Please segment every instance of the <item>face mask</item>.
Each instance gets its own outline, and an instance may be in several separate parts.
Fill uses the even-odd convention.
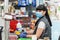
[[[43,12],[36,12],[36,17],[39,18],[43,16],[42,13]]]

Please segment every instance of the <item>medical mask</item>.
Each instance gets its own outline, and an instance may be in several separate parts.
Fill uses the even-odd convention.
[[[42,13],[43,12],[36,12],[36,17],[39,18],[43,16]]]

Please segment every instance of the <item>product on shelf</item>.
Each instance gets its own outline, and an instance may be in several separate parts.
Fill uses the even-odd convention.
[[[31,21],[30,17],[26,17],[22,20],[26,23],[29,23]]]
[[[22,15],[26,15],[26,7],[21,7],[20,10]]]
[[[36,28],[35,27],[36,20],[31,19],[33,20],[31,20],[30,28],[32,29]]]
[[[15,11],[16,12],[14,13],[19,15],[20,10],[16,9]]]
[[[31,20],[31,23],[35,23],[37,21],[35,20]]]
[[[20,6],[18,5],[18,1],[15,1],[15,4],[13,5],[15,9],[20,9]]]
[[[13,13],[15,10],[16,9],[12,6],[10,6],[8,10],[9,13]]]
[[[36,15],[33,15],[33,18],[36,19]]]
[[[13,32],[16,30],[16,24],[19,22],[16,20],[11,20],[10,23],[10,30],[8,31]]]
[[[32,24],[30,24],[30,28],[33,29],[36,27]]]
[[[29,5],[29,0],[18,0],[18,6],[23,7],[27,7],[25,6]]]
[[[16,35],[20,35],[20,31],[17,31],[16,29],[15,33]]]
[[[36,7],[36,0],[32,0],[32,6],[35,7]]]
[[[22,28],[22,26],[20,22],[17,23],[17,28]]]
[[[9,31],[12,32],[10,31],[14,30],[13,33],[16,29],[20,30],[21,29],[23,24],[23,20],[19,19],[21,18],[19,17],[14,18],[16,19],[10,20],[10,29],[13,29]]]

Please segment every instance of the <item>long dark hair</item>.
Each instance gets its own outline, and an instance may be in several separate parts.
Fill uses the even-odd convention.
[[[40,5],[36,8],[36,12],[37,10],[41,10],[46,11],[46,14],[45,15],[50,25],[51,27],[52,25],[50,18],[48,14],[48,10],[47,7],[43,6],[45,5]]]

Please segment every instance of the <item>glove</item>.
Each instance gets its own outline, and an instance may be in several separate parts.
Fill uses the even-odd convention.
[[[24,34],[28,34],[26,32],[22,32]]]
[[[27,33],[25,32],[23,32],[20,34],[20,38],[26,38]]]

